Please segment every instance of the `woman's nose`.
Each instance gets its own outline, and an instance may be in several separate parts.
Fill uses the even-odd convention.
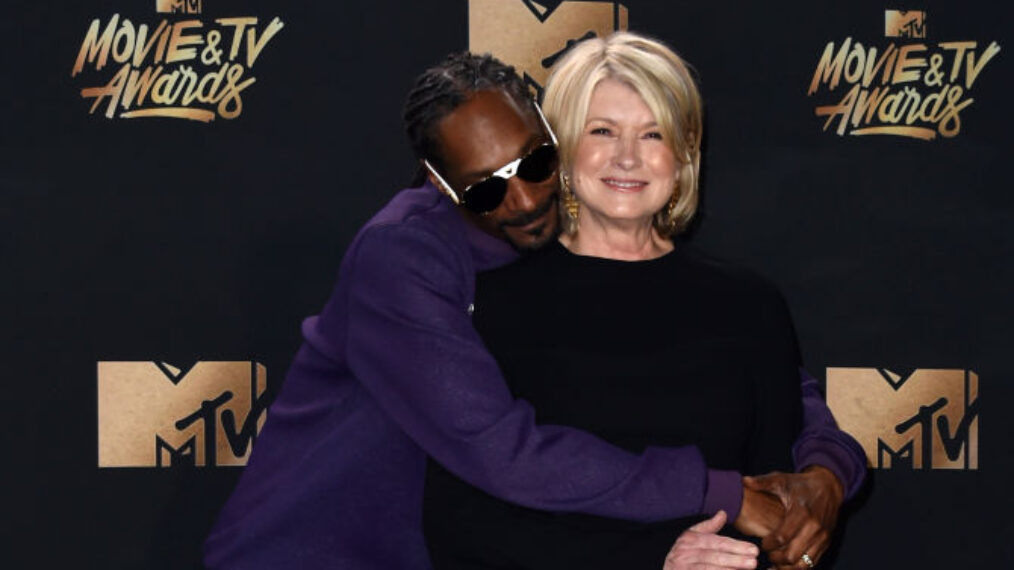
[[[614,160],[618,166],[624,169],[630,169],[636,167],[640,161],[639,156],[637,142],[636,140],[628,137],[620,137],[617,141]]]

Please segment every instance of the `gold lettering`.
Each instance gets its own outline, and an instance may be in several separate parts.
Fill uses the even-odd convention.
[[[965,81],[965,87],[970,88],[977,78],[979,74],[985,66],[1000,50],[1000,46],[994,41],[987,48],[976,64],[974,52],[967,54],[967,69]]]
[[[848,56],[852,38],[849,37],[844,41],[836,56],[834,50],[834,42],[829,42],[825,48],[813,77],[808,92],[808,96],[816,92],[821,83],[828,85],[829,90],[833,91],[837,86],[840,81],[842,70],[845,64],[846,57]]]
[[[160,66],[156,68],[148,67],[141,74],[137,69],[131,72],[124,91],[122,103],[124,110],[128,109],[134,104],[142,107],[154,82],[161,74],[163,68]]]
[[[219,90],[224,79],[227,71],[231,64],[225,63],[219,71],[207,73],[201,80],[197,88],[197,96],[202,103],[209,104],[216,104]]]
[[[922,121],[929,123],[934,123],[940,120],[938,113],[944,101],[944,94],[949,90],[951,86],[947,85],[939,92],[930,94],[923,100],[918,112],[917,118]]]
[[[861,43],[856,42],[849,54],[846,60],[844,70],[845,79],[849,83],[858,83],[863,76],[866,58],[866,52]]]
[[[155,82],[152,92],[151,99],[153,103],[163,105],[171,104],[171,93],[180,74],[179,69],[170,73],[161,75]]]
[[[959,86],[953,84],[945,96],[947,100],[947,106],[943,112],[943,116],[938,125],[938,130],[942,136],[949,138],[956,136],[960,132],[961,126],[961,122],[959,113],[974,102],[974,99],[970,98],[964,101],[960,101],[965,91]]]
[[[248,26],[256,26],[258,19],[254,17],[236,17],[232,18],[224,18],[216,19],[216,22],[224,26],[229,26],[234,28],[233,32],[231,45],[229,55],[229,60],[234,61],[238,55],[245,28]]]
[[[113,118],[117,104],[123,91],[125,85],[130,71],[130,66],[125,63],[105,87],[99,87],[82,89],[81,94],[83,98],[96,98],[89,112],[93,113],[105,97],[109,97],[110,101],[105,114],[107,118]]]
[[[826,106],[821,106],[816,108],[815,113],[818,116],[827,116],[828,118],[824,125],[825,132],[836,117],[840,116],[841,118],[837,132],[838,135],[843,135],[856,102],[861,86],[857,84],[852,87],[838,105]]]
[[[909,58],[910,52],[921,52],[926,50],[925,44],[910,44],[900,48],[892,80],[893,84],[918,81],[920,77],[920,71],[907,71],[911,68],[919,68],[926,67],[926,59],[922,58]]]
[[[894,124],[900,121],[903,111],[903,104],[905,97],[905,93],[901,91],[886,96],[879,108],[878,118],[881,122]]]
[[[257,78],[250,78],[238,84],[237,83],[244,73],[244,67],[238,64],[234,64],[227,72],[227,85],[218,105],[218,114],[224,118],[229,119],[237,117],[242,113],[242,101],[240,93],[255,82]]]
[[[972,41],[967,41],[963,42],[942,42],[938,45],[943,49],[956,51],[949,81],[954,82],[960,73],[961,65],[964,59],[965,50],[976,48],[977,42]]]
[[[877,57],[877,48],[870,48],[870,52],[866,62],[866,69],[864,70],[862,84],[864,88],[868,88],[872,82],[873,78],[882,67],[885,71],[885,83],[887,75],[889,69],[893,66],[893,62],[896,55],[896,47],[892,42],[880,57]]]
[[[875,88],[872,92],[863,89],[859,94],[852,116],[852,127],[858,127],[861,122],[867,123],[871,123],[878,107],[890,91],[890,87],[884,86]]]
[[[152,49],[155,43],[163,34],[168,24],[167,20],[163,20],[156,29],[150,40],[147,40],[148,26],[144,24],[139,26],[137,42],[132,63],[135,68],[139,68]]]
[[[85,62],[95,63],[95,69],[100,70],[106,65],[110,48],[120,15],[115,14],[110,20],[100,38],[99,33],[101,23],[99,19],[93,20],[83,42],[77,59],[72,71],[72,77],[76,76],[83,68]]]
[[[114,60],[118,63],[124,63],[128,61],[133,53],[136,39],[136,33],[133,25],[128,19],[124,19],[121,26],[117,31],[114,37],[112,45],[112,55]]]
[[[247,31],[247,53],[246,64],[248,68],[252,67],[263,49],[267,44],[284,26],[279,18],[275,17],[258,41],[254,28]]]
[[[199,35],[184,35],[183,33],[186,29],[193,28],[200,28],[204,26],[200,20],[190,20],[176,23],[173,27],[168,47],[167,55],[165,60],[167,64],[183,61],[194,60],[197,56],[197,49],[184,46],[198,45],[203,44],[203,38]]]
[[[174,105],[183,96],[183,106],[189,105],[192,101],[192,97],[188,97],[185,93],[189,94],[195,89],[198,83],[198,76],[190,66],[181,66],[180,71],[180,80],[172,96],[171,101]]]

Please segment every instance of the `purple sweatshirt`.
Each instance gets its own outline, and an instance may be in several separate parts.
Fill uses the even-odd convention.
[[[511,396],[496,364],[471,325],[475,273],[511,262],[518,256],[509,246],[468,224],[449,200],[429,184],[400,193],[357,234],[345,255],[336,288],[321,314],[303,321],[304,342],[296,356],[240,480],[205,545],[205,564],[210,568],[259,568],[422,569],[430,567],[421,530],[425,459],[428,454],[463,479],[497,497],[526,507],[563,512],[576,512],[649,522],[725,509],[733,521],[738,514],[743,492],[739,473],[708,469],[696,447],[650,448],[638,456],[615,447],[587,433],[564,426],[535,425],[532,406]],[[794,448],[797,468],[820,463],[836,473],[850,496],[862,484],[866,462],[861,447],[837,428],[812,379],[803,374],[804,430]]]

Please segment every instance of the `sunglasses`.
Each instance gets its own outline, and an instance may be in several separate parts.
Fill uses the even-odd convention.
[[[508,163],[480,181],[470,185],[459,192],[455,191],[427,160],[423,159],[423,164],[445,189],[454,202],[478,214],[487,214],[497,208],[502,202],[508,190],[508,180],[515,176],[527,182],[535,183],[547,181],[556,171],[558,166],[557,139],[537,104],[534,105],[537,113],[552,142],[539,145],[523,156]]]

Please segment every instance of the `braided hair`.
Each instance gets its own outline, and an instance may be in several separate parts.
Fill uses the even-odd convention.
[[[443,165],[440,154],[441,149],[436,130],[438,122],[465,102],[472,93],[484,90],[502,90],[523,109],[531,109],[531,95],[525,84],[512,67],[506,65],[489,54],[477,55],[466,52],[458,52],[448,56],[439,64],[427,70],[417,78],[407,98],[403,112],[404,126],[412,149],[417,159],[427,159],[436,165]],[[420,167],[413,182],[413,186],[421,185],[425,181],[426,171]]]

